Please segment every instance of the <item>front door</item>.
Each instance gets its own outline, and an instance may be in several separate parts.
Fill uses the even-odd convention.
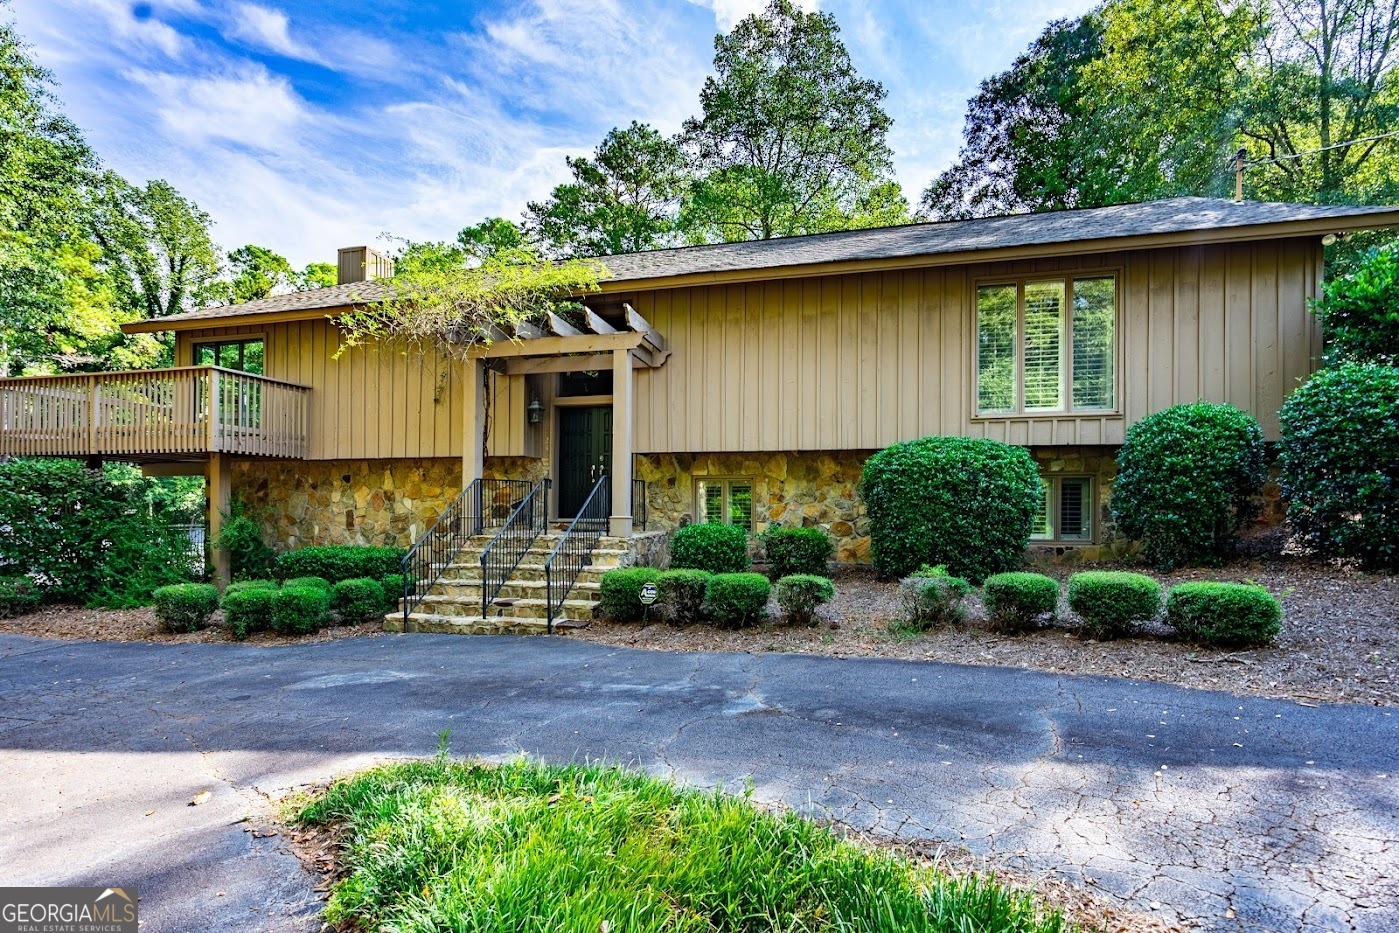
[[[598,479],[610,472],[612,437],[612,410],[610,406],[593,407],[561,407],[557,408],[559,423],[558,478],[557,487],[558,514],[560,518],[572,518],[576,516]]]

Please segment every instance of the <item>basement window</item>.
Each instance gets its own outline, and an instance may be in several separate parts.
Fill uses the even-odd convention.
[[[753,482],[751,478],[710,478],[696,481],[696,513],[698,522],[714,522],[738,526],[751,531],[753,524]]]
[[[1033,541],[1089,544],[1093,539],[1093,480],[1089,477],[1054,476],[1041,478],[1042,490],[1041,506],[1033,522],[1031,537]]]

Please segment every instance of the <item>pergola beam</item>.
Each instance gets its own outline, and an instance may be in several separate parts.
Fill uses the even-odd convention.
[[[665,341],[646,319],[628,303],[622,303],[628,325],[633,331],[644,334],[651,345],[658,350],[666,350],[666,345]]]
[[[520,357],[497,361],[501,367],[500,371],[507,375],[523,375],[570,372],[589,372],[607,370],[613,368],[614,362],[611,353],[598,353],[567,356],[530,358]],[[669,352],[658,354],[643,347],[637,347],[631,351],[634,369],[655,368],[662,364],[669,356]]]
[[[613,334],[618,333],[617,329],[612,327],[603,319],[589,308],[585,306],[583,308],[586,324],[593,333],[600,334]]]
[[[547,336],[492,342],[488,344],[478,344],[470,350],[470,357],[485,359],[542,356],[557,356],[567,354],[611,352],[621,349],[629,350],[637,348],[647,341],[644,334],[632,332],[616,332],[609,334],[582,334],[578,336]]]

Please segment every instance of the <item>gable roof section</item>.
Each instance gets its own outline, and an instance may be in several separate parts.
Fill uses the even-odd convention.
[[[1043,255],[1309,235],[1373,227],[1399,226],[1399,206],[1334,206],[1184,197],[1132,204],[878,228],[754,241],[675,248],[598,257],[612,274],[601,283],[604,293],[698,284],[977,261],[1034,253]],[[243,304],[211,308],[123,325],[127,333],[193,329],[225,322],[247,323],[318,318],[330,311],[381,298],[385,286],[372,280],[282,295]]]

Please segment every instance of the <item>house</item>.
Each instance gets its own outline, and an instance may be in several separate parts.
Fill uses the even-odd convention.
[[[367,248],[340,251],[340,285],[126,325],[128,333],[174,331],[178,368],[163,371],[33,377],[0,381],[0,453],[130,460],[154,472],[205,472],[210,483],[212,525],[231,494],[259,507],[279,548],[337,542],[415,544],[441,516],[479,532],[527,501],[532,529],[585,514],[594,538],[617,543],[689,521],[727,521],[759,532],[769,524],[819,524],[835,538],[839,561],[866,561],[870,544],[856,480],[869,453],[895,441],[936,434],[985,437],[1031,448],[1043,468],[1047,495],[1034,535],[1040,545],[1096,551],[1110,539],[1108,501],[1116,451],[1133,421],[1170,405],[1202,399],[1231,403],[1254,414],[1275,442],[1282,398],[1313,370],[1322,340],[1307,303],[1321,292],[1323,239],[1359,229],[1399,226],[1399,207],[1345,207],[1179,198],[1146,203],[651,251],[602,258],[611,274],[574,320],[554,318],[471,350],[469,361],[438,347],[421,356],[384,345],[338,351],[336,315],[379,296],[387,261]],[[477,479],[474,503],[458,498]]]

